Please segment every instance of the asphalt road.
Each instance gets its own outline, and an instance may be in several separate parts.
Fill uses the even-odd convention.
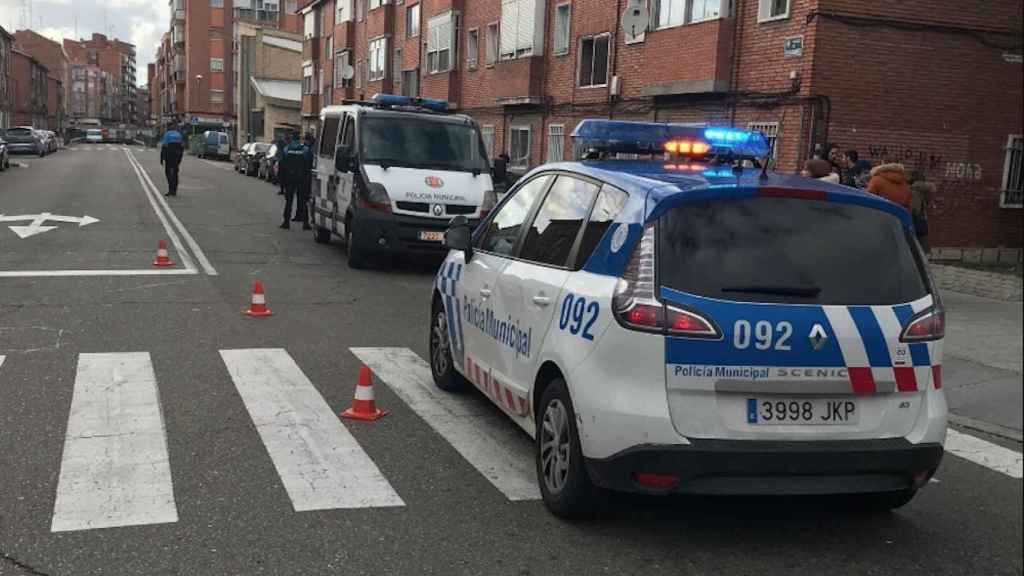
[[[18,157],[28,165],[0,175],[0,215],[90,216],[98,222],[0,222],[0,437],[0,574],[447,574],[516,575],[603,574],[1022,574],[1022,480],[948,453],[934,481],[908,506],[889,515],[865,515],[816,499],[666,499],[617,496],[592,520],[570,524],[552,517],[536,499],[510,499],[436,431],[431,414],[415,410],[387,385],[376,385],[377,401],[392,414],[375,423],[312,420],[288,439],[307,439],[322,428],[351,436],[379,473],[375,486],[389,485],[402,506],[331,508],[295,511],[312,496],[295,493],[278,468],[304,456],[266,441],[275,433],[273,412],[254,419],[252,403],[289,400],[258,395],[258,382],[247,389],[234,380],[221,350],[283,349],[296,368],[289,373],[297,397],[310,391],[336,414],[350,405],[360,364],[350,347],[399,347],[425,357],[433,262],[393,263],[368,271],[348,270],[342,245],[315,245],[309,232],[278,230],[281,202],[271,185],[233,173],[230,165],[185,158],[179,197],[167,200],[182,227],[162,222],[133,165],[133,157],[162,191],[164,184],[156,152],[132,147],[79,145],[46,158]],[[154,443],[113,454],[131,460],[155,450],[153,493],[133,494],[173,510],[177,521],[53,532],[66,518],[56,495],[90,488],[61,482],[68,456],[86,440],[107,441],[101,433],[66,441],[70,423],[102,430],[103,422],[75,420],[83,365],[105,354],[146,352],[151,372],[123,374],[156,390],[157,421],[128,411],[139,428],[155,424],[162,432]],[[499,450],[529,451],[529,441],[474,392],[458,400],[476,414]],[[263,282],[273,317],[256,320],[243,315],[254,279]],[[180,238],[169,247],[175,266],[155,274],[151,266],[159,239],[172,240],[170,231]],[[173,501],[158,501],[159,470],[166,468],[173,480]],[[21,238],[8,226],[55,227]],[[92,391],[111,402],[129,402],[99,386]]]

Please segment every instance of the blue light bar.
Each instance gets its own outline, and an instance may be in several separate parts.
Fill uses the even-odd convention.
[[[661,154],[665,152],[665,143],[673,141],[706,142],[711,148],[705,156],[729,156],[749,158],[761,158],[768,155],[770,149],[762,133],[723,127],[702,128],[679,124],[595,119],[585,119],[578,124],[572,134],[575,148],[578,152],[597,151],[602,153],[645,154]]]
[[[711,127],[704,130],[704,137],[712,147],[712,153],[723,153],[719,151],[725,149],[736,156],[756,158],[767,157],[770,151],[767,141],[761,132],[717,127]]]
[[[443,112],[449,110],[449,103],[445,100],[426,98],[414,98],[406,96],[393,94],[379,93],[373,96],[372,101],[379,106],[416,107],[434,111]]]

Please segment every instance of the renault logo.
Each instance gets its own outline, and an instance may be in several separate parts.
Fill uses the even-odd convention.
[[[439,204],[434,204],[432,208],[432,213],[433,211],[434,216],[442,216],[444,211],[443,206]]]
[[[825,344],[828,338],[826,331],[820,324],[815,324],[809,335],[809,339],[814,351],[819,351]]]

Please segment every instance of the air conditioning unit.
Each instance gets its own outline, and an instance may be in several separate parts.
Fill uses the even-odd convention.
[[[620,95],[620,79],[618,75],[613,75],[609,87],[609,95],[610,99],[617,99]]]

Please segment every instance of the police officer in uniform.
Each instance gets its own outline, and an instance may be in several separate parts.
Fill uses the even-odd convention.
[[[177,192],[179,177],[179,170],[182,159],[184,155],[184,138],[174,125],[171,125],[163,137],[161,142],[160,161],[164,168],[168,186],[168,190],[165,196],[176,196]]]
[[[311,229],[305,217],[306,210],[304,204],[308,196],[308,191],[311,181],[312,160],[313,156],[312,151],[306,144],[297,138],[293,138],[292,142],[286,147],[282,161],[280,171],[285,188],[285,205],[282,222],[280,228],[289,230],[292,217],[292,203],[298,200],[296,208],[294,221],[303,220],[303,229]]]
[[[307,133],[303,140],[304,153],[300,167],[300,172],[297,180],[299,183],[296,193],[296,198],[297,206],[295,212],[295,216],[291,221],[303,223],[303,230],[311,230],[308,217],[309,198],[310,198],[312,182],[312,173],[315,155],[314,152],[314,139],[311,133]]]

